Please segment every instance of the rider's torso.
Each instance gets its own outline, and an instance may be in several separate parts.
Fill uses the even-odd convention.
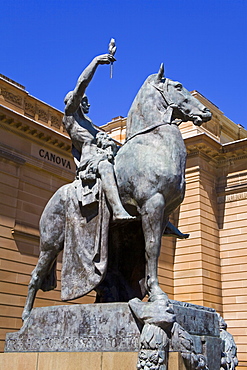
[[[76,112],[72,115],[64,115],[63,122],[67,131],[71,138],[74,147],[80,152],[81,152],[83,147],[86,145],[94,145],[95,143],[95,139],[97,132],[98,134],[98,130],[96,130],[92,124],[92,122],[88,117],[84,115],[83,117]]]

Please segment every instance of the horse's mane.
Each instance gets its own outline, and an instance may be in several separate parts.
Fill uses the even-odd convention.
[[[157,74],[153,74],[148,76],[138,92],[132,104],[127,117],[126,130],[126,138],[129,138],[138,132],[153,125],[156,122],[162,122],[163,117],[167,107],[162,96],[159,91],[155,88],[155,84],[157,84]]]

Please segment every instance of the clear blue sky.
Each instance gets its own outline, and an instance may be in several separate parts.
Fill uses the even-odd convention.
[[[247,72],[247,0],[241,0],[86,0],[18,0],[9,0],[1,2],[0,15],[1,43],[0,73],[24,85],[30,94],[61,110],[64,108],[63,99],[66,93],[74,88],[78,76],[95,55],[107,52],[110,38],[115,37],[118,49],[116,55],[117,61],[114,66],[113,80],[109,79],[109,66],[100,66],[87,90],[91,106],[90,116],[96,125],[102,125],[119,115],[126,116],[137,91],[147,76],[157,71],[161,62],[165,63],[167,77],[181,81],[188,90],[196,89],[221,109],[225,115],[236,123],[241,124],[247,129]]]

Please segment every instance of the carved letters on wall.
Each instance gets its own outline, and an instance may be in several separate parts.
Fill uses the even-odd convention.
[[[38,153],[41,158],[57,164],[65,168],[71,169],[71,165],[69,160],[66,159],[48,151],[40,148]]]
[[[221,196],[217,198],[217,202],[218,204],[223,203],[233,202],[235,201],[247,199],[247,192],[243,192],[241,193],[233,194],[229,194],[225,196]]]
[[[113,348],[116,346],[116,342],[120,344],[118,347],[120,351],[125,350],[130,347],[138,348],[139,336],[136,335],[126,336],[124,338],[120,335],[114,336],[99,335],[95,336],[91,336],[84,336],[76,338],[73,336],[67,336],[65,337],[61,336],[53,337],[52,339],[46,338],[40,338],[39,336],[33,337],[31,341],[30,339],[25,337],[21,339],[21,342],[19,338],[6,338],[6,346],[9,352],[30,351],[39,351],[48,352],[57,351],[61,348],[66,348],[67,351],[86,351],[94,349],[99,352],[103,347]]]

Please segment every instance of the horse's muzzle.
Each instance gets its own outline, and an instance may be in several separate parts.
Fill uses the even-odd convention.
[[[204,122],[205,122],[209,121],[212,117],[212,115],[209,109],[208,108],[204,108],[203,112],[199,115],[193,115],[192,118],[194,124],[198,126],[199,126]]]

